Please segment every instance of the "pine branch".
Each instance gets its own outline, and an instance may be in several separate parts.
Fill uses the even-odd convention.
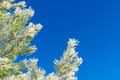
[[[54,62],[58,77],[61,79],[59,80],[77,80],[77,78],[75,76],[75,72],[78,71],[78,67],[81,63],[82,65],[82,58],[80,58],[76,55],[79,53],[75,52],[75,48],[78,44],[78,41],[74,39],[70,39],[68,43],[68,45],[67,49],[64,53],[63,57],[59,60],[55,60]]]
[[[38,49],[34,46],[36,45],[30,46],[29,45],[31,41],[38,32],[39,31],[42,29],[42,25],[38,24],[28,23],[29,19],[34,15],[34,10],[33,10],[30,8],[26,9],[26,4],[24,1],[16,3],[12,3],[15,1],[13,0],[0,0],[0,80],[77,80],[77,77],[75,77],[75,74],[78,70],[79,64],[80,66],[82,62],[82,58],[78,57],[76,50],[75,52],[75,48],[78,44],[78,41],[74,39],[70,39],[68,42],[68,44],[67,48],[62,57],[60,60],[56,60],[54,61],[56,72],[53,72],[45,76],[45,70],[42,69],[37,66],[37,61],[39,60],[35,59],[22,60],[19,62],[14,62],[15,59],[20,55],[24,55],[26,54],[35,52],[35,50]],[[27,69],[27,72],[24,72],[24,69]],[[27,25],[28,24],[30,25]]]

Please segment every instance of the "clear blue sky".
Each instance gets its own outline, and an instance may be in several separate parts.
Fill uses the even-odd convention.
[[[30,57],[34,57],[39,58],[39,62],[38,65],[45,69],[47,73],[52,72],[54,69],[53,65],[53,61],[55,58],[59,59],[65,49],[67,45],[67,42],[69,38],[74,38],[79,39],[80,43],[76,50],[79,52],[79,56],[80,56],[84,59],[84,63],[79,67],[79,71],[77,75],[79,79],[77,80],[120,80],[120,0],[24,0],[26,1],[28,6],[32,6],[32,7],[35,11],[35,15],[30,21],[34,22],[35,23],[40,23],[44,26],[37,36],[33,39],[32,44],[35,44],[38,48],[37,52]],[[17,2],[22,0],[16,0]]]

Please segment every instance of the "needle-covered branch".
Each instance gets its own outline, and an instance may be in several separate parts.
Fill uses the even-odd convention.
[[[59,60],[55,60],[54,62],[58,77],[59,77],[59,80],[77,80],[77,78],[75,76],[75,72],[78,71],[78,67],[82,62],[82,58],[81,57],[79,58],[77,54],[79,54],[75,51],[75,47],[78,45],[78,41],[74,39],[70,39],[68,42],[68,46],[66,50],[63,55],[63,57]]]
[[[14,3],[14,0],[0,0],[0,80],[77,80],[77,77],[75,77],[75,74],[78,70],[79,65],[82,63],[82,58],[78,57],[78,53],[75,51],[75,47],[78,45],[78,41],[74,39],[70,39],[68,42],[68,44],[67,48],[64,53],[61,59],[60,60],[56,60],[54,61],[56,72],[53,72],[47,75],[45,75],[45,70],[42,69],[37,66],[37,61],[39,60],[32,58],[34,59],[25,59],[18,62],[15,62],[15,59],[20,55],[24,56],[23,55],[35,52],[37,49],[35,46],[36,45],[30,45],[31,40],[32,40],[37,33],[42,29],[42,25],[40,24],[33,24],[32,22],[28,23],[28,22],[33,15],[34,15],[34,11],[31,7],[27,9],[26,7],[26,3],[23,1],[16,3]]]

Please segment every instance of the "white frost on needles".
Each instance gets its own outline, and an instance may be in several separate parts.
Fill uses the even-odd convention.
[[[3,62],[8,61],[8,58],[0,58],[0,63]]]
[[[75,74],[78,70],[79,66],[82,64],[83,60],[81,57],[78,57],[78,52],[75,51],[76,46],[78,45],[79,41],[78,41],[74,39],[69,39],[67,48],[64,52],[63,55],[60,60],[55,60],[54,62],[54,66],[56,70],[55,72],[50,73],[47,75],[45,75],[45,70],[42,69],[37,66],[37,61],[39,60],[32,58],[34,59],[28,59],[22,60],[19,62],[14,62],[15,59],[20,55],[24,55],[32,53],[37,49],[35,45],[29,45],[31,41],[38,32],[39,31],[42,29],[42,25],[40,24],[33,24],[32,22],[28,23],[30,18],[34,15],[34,11],[31,7],[27,9],[24,7],[26,7],[26,3],[24,1],[17,3],[13,3],[14,0],[0,0],[0,80],[77,80],[77,78],[75,75]],[[24,72],[24,69],[28,71]]]
[[[60,60],[56,60],[54,61],[55,67],[57,71],[57,75],[58,75],[60,80],[77,80],[77,78],[75,76],[75,72],[79,71],[78,70],[78,66],[82,64],[83,61],[81,57],[80,58],[76,55],[79,53],[75,51],[75,47],[78,45],[78,41],[74,39],[69,39],[68,44],[68,46],[66,50],[63,55],[63,56]]]

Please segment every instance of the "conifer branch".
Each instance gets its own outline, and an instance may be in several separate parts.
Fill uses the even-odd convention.
[[[30,46],[30,43],[31,41],[38,32],[39,31],[42,29],[42,25],[40,24],[33,24],[32,22],[28,23],[29,19],[34,15],[34,11],[31,7],[27,9],[26,7],[26,3],[23,1],[16,3],[14,3],[14,0],[0,0],[0,80],[77,80],[77,77],[75,77],[75,73],[78,71],[78,67],[82,64],[82,58],[78,57],[78,53],[75,50],[76,46],[78,45],[78,41],[74,39],[70,39],[68,42],[68,44],[67,48],[62,57],[60,60],[55,60],[54,63],[56,71],[57,72],[53,72],[45,76],[45,70],[42,69],[37,66],[37,61],[39,60],[32,58],[34,59],[22,60],[18,62],[14,62],[14,61],[19,55],[23,55],[28,54],[35,52],[36,49],[37,51],[37,49],[34,44]],[[28,71],[24,72],[25,68]]]

